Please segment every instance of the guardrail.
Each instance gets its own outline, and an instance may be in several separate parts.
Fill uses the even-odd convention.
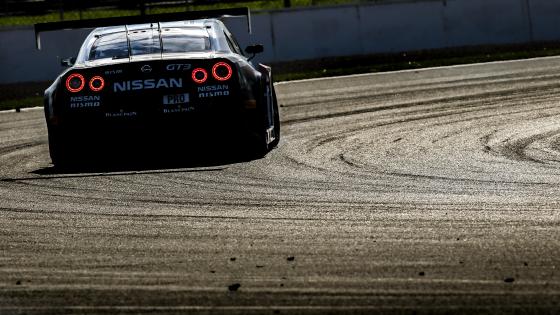
[[[150,8],[161,7],[179,7],[203,5],[209,5],[221,3],[238,3],[242,1],[238,0],[147,0],[142,0],[138,1],[130,0],[82,0],[78,1],[72,0],[1,0],[0,5],[2,8],[1,16],[28,15],[34,15],[45,14],[55,12],[60,12],[63,20],[65,11],[75,10],[82,11],[93,9],[105,8],[116,9],[137,10],[139,14],[145,14],[146,10]],[[245,0],[242,2],[250,2],[259,0]]]
[[[77,1],[73,0],[0,0],[0,16],[9,16],[38,15],[52,13],[59,13],[62,21],[66,11],[85,11],[85,10],[106,8],[115,9],[136,10],[140,15],[145,14],[148,10],[156,8],[187,8],[205,5],[225,5],[242,3],[245,5],[251,2],[265,2],[262,6],[266,9],[266,2],[275,2],[276,1],[248,0],[138,0],[81,0]],[[344,3],[344,0],[293,0],[293,3],[299,6],[305,5],[338,4]],[[283,7],[287,8],[292,6],[292,0],[277,0]],[[390,0],[357,0],[360,1],[392,1]],[[355,0],[346,0],[347,3],[358,2]]]
[[[0,13],[0,26],[21,25],[31,25],[36,23],[83,19],[139,15],[188,11],[196,11],[201,6],[222,8],[224,7],[235,7],[242,0],[143,0],[139,1],[125,0],[82,0],[78,1],[66,0],[0,0],[0,6],[3,10]],[[260,1],[258,0],[243,0],[244,4]]]

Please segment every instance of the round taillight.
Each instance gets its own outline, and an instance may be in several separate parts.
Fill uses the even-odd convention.
[[[206,82],[208,75],[207,71],[202,68],[197,68],[192,71],[192,77],[193,81],[199,84]]]
[[[83,75],[76,73],[69,75],[66,80],[66,86],[68,91],[75,93],[80,91],[84,88],[85,84],[85,80],[83,76]]]
[[[89,86],[92,91],[96,92],[100,91],[104,88],[105,84],[104,79],[100,76],[94,76],[89,82]]]
[[[224,62],[218,62],[213,66],[212,71],[213,76],[216,80],[221,81],[225,81],[230,79],[232,75],[232,69],[230,65]]]

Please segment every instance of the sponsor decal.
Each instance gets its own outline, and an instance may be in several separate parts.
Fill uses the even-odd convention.
[[[117,69],[115,70],[107,70],[103,73],[106,75],[110,75],[121,74],[123,73],[123,70],[121,69]]]
[[[98,107],[100,106],[101,96],[96,95],[94,96],[71,96],[70,99],[70,108],[91,108]]]
[[[184,93],[182,94],[168,95],[164,95],[163,100],[163,113],[166,114],[189,112],[196,110],[193,106],[188,105],[189,101],[189,93]]]
[[[266,140],[267,144],[269,144],[275,140],[276,138],[274,130],[274,125],[266,130]]]
[[[197,88],[199,98],[206,98],[213,97],[228,96],[230,95],[229,86],[230,85],[209,85],[205,86],[201,86]]]
[[[146,73],[150,73],[152,71],[152,67],[149,65],[143,65],[141,68],[141,72]]]
[[[186,71],[191,69],[191,64],[169,64],[166,66],[166,70],[169,71]]]
[[[183,87],[182,78],[170,78],[168,79],[164,78],[159,79],[132,80],[127,81],[117,82],[113,83],[113,92],[120,92],[134,90],[154,89],[167,88],[179,88]]]
[[[105,113],[105,117],[113,118],[118,117],[133,117],[137,116],[137,112],[127,112],[122,111],[118,112],[109,112]]]
[[[180,104],[189,103],[189,94],[187,93],[182,93],[184,94],[164,95],[163,98],[163,104],[165,105],[169,105]]]
[[[184,107],[180,106],[176,108],[164,108],[163,111],[164,114],[176,113],[189,112],[193,111],[196,109],[192,106]]]

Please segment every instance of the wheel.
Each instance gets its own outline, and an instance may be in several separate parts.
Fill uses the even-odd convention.
[[[71,156],[70,158],[67,142],[60,134],[58,131],[53,128],[49,128],[48,137],[49,147],[49,151],[52,163],[57,168],[62,168],[70,166],[72,161]]]
[[[254,136],[251,142],[251,151],[254,158],[262,158],[270,151],[272,147],[271,144],[273,143],[267,143],[267,133],[266,128],[262,127],[261,127]]]
[[[277,99],[274,87],[272,86],[273,109],[274,113],[274,133],[275,139],[271,142],[270,147],[273,148],[277,147],[280,141],[280,126],[279,109],[277,101]]]
[[[279,114],[275,91],[273,85],[268,82],[263,82],[260,89],[262,97],[259,108],[260,108],[260,117],[256,124],[256,129],[252,146],[255,158],[262,158],[279,143],[280,137]],[[270,130],[269,126],[272,122],[274,129]],[[270,141],[270,137],[274,137],[274,140]],[[270,92],[266,92],[268,88],[270,88]]]

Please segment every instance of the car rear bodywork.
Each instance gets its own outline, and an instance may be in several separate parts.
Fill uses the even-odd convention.
[[[130,26],[95,29],[84,42],[76,63],[61,74],[45,92],[45,113],[49,134],[49,147],[52,160],[55,165],[60,165],[73,161],[75,155],[84,151],[100,152],[109,145],[143,147],[170,141],[173,145],[188,145],[189,141],[196,139],[220,144],[234,140],[249,140],[256,152],[263,155],[279,142],[279,124],[278,111],[270,67],[260,64],[255,66],[239,50],[235,41],[221,22],[214,19],[204,19],[182,25],[153,23],[148,26]],[[212,49],[207,51],[166,53],[161,33],[165,30],[172,31],[173,27],[193,30],[197,27],[208,32]],[[128,55],[111,51],[109,55],[93,59],[95,43],[108,34],[117,34],[122,31],[126,32]],[[151,32],[159,36],[161,48],[155,52],[133,54],[134,48],[129,41],[132,33]],[[183,42],[180,37],[174,41],[179,44]]]

